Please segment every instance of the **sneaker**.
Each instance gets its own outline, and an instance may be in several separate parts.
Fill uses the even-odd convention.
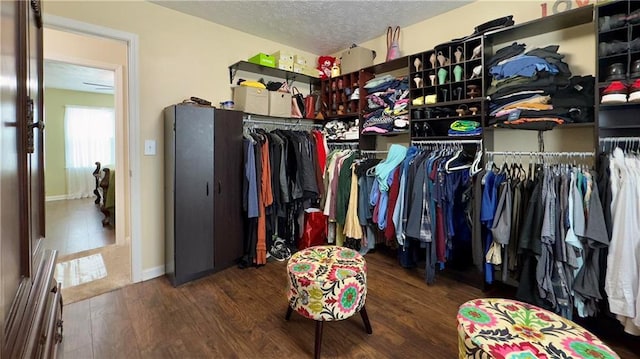
[[[634,103],[640,102],[640,79],[638,79],[633,82],[633,84],[629,87],[629,91],[628,102],[636,102]]]
[[[607,56],[627,51],[629,46],[631,45],[631,42],[628,43],[617,40],[608,43],[606,42],[600,42],[598,47],[600,56]]]
[[[350,100],[359,100],[360,96],[360,92],[359,88],[355,88],[353,92],[350,97]]]
[[[618,28],[625,26],[628,19],[625,14],[615,14],[617,15],[600,17],[598,20],[599,31],[606,31]]]
[[[612,104],[613,103],[623,103],[627,102],[628,90],[627,86],[620,81],[613,81],[608,87],[604,89],[602,98],[601,99],[601,103],[605,104],[606,103]]]
[[[290,249],[286,245],[284,239],[280,238],[276,238],[272,246],[269,251],[270,256],[274,258],[275,260],[280,261],[285,261],[291,257],[291,253]]]

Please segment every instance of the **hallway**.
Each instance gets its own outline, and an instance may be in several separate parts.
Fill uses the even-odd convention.
[[[45,202],[46,224],[46,239],[43,243],[46,249],[53,249],[58,250],[58,256],[62,257],[70,254],[106,246],[115,243],[115,231],[113,227],[107,226],[103,227],[101,222],[104,217],[94,202],[95,197],[81,199],[52,201]]]

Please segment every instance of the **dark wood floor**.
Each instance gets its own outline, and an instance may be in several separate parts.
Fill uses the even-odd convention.
[[[312,357],[315,323],[294,313],[290,322],[284,320],[286,305],[285,293],[286,283],[285,263],[273,262],[261,268],[240,269],[232,268],[178,288],[172,288],[164,277],[137,284],[66,306],[64,314],[63,358],[297,358]],[[384,253],[373,253],[366,256],[369,267],[367,309],[373,328],[373,335],[366,335],[360,316],[355,316],[345,321],[324,323],[322,356],[326,358],[457,358],[456,314],[458,306],[468,300],[484,296],[480,290],[443,277],[438,277],[435,286],[426,286],[420,270],[402,270],[391,255]],[[640,358],[627,348],[608,342],[622,358]]]

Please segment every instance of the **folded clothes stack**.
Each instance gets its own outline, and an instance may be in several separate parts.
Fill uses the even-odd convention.
[[[399,79],[389,75],[384,75],[373,79],[367,82],[364,87],[367,91],[367,108],[365,113],[362,133],[378,133],[382,134],[397,131],[407,130],[409,126],[408,105],[409,85],[408,78],[404,77]]]
[[[481,125],[479,122],[467,120],[457,120],[452,123],[448,132],[448,136],[478,136],[482,134],[482,130]]]
[[[499,50],[488,62],[489,73],[492,77],[491,85],[488,90],[490,115],[489,124],[494,126],[538,130],[548,130],[559,124],[570,122],[586,122],[593,121],[594,88],[595,81],[593,76],[572,76],[569,67],[563,60],[564,55],[558,53],[559,46],[555,45],[535,49],[525,52],[526,45],[515,43]]]
[[[327,122],[324,126],[322,133],[323,132],[328,140],[356,140],[359,138],[358,127],[356,122],[347,122],[336,120]]]

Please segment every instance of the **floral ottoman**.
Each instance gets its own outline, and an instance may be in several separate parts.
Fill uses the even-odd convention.
[[[347,319],[360,311],[367,333],[372,333],[365,307],[365,301],[367,293],[366,279],[367,269],[365,259],[356,251],[345,247],[329,246],[316,246],[305,249],[294,254],[290,259],[287,266],[289,285],[287,296],[289,304],[286,317],[289,320],[293,310],[305,317],[316,320],[315,358],[319,358],[323,322]]]
[[[467,302],[460,306],[457,317],[459,338],[459,358],[535,359],[570,358],[607,359],[620,358],[600,340],[582,327],[562,317],[538,307],[517,301],[502,299],[478,299]]]

